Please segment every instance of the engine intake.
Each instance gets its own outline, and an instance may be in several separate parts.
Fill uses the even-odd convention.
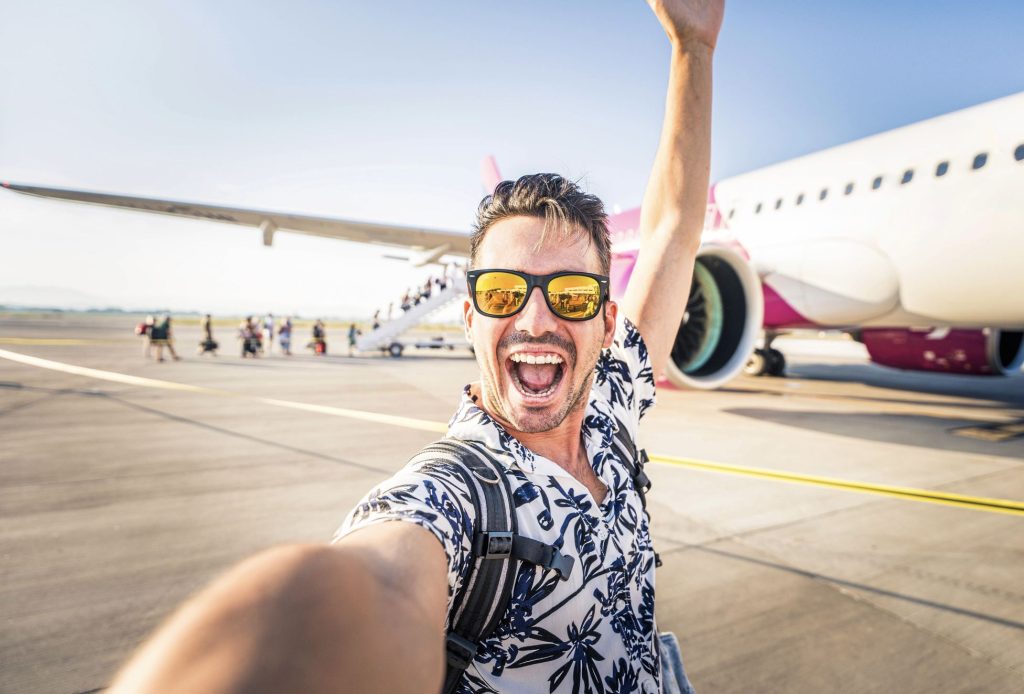
[[[675,340],[666,372],[669,381],[682,388],[714,389],[735,376],[743,369],[752,351],[762,326],[764,303],[760,281],[749,262],[733,248],[717,245],[705,245],[698,253],[686,311]]]

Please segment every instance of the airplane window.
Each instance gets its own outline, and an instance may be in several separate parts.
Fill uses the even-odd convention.
[[[949,161],[943,161],[938,164],[936,168],[935,175],[936,177],[940,177],[944,176],[947,172],[949,167]]]
[[[981,168],[986,165],[987,159],[987,153],[980,153],[973,159],[972,169],[976,170]]]
[[[800,193],[797,197],[796,201],[796,205],[801,205],[804,200],[804,196],[805,197],[803,193]]]
[[[912,180],[914,172],[913,169],[907,169],[903,174],[901,181],[901,185],[904,185],[908,183]]]
[[[1024,161],[1024,144],[1020,144],[1015,150],[1014,155],[1016,161]]]
[[[879,176],[873,180],[872,187],[872,189],[876,190],[879,189],[882,183],[883,177]]]
[[[775,204],[775,209],[777,210],[781,208],[782,202],[783,202],[781,198],[778,198]]]
[[[755,213],[758,214],[761,212],[762,208],[762,203],[758,203],[755,208]]]
[[[854,184],[855,183],[851,182],[846,185],[844,193],[845,195],[849,195],[853,192],[854,188]]]
[[[828,194],[828,190],[829,189],[825,188],[820,191],[819,196],[819,200],[823,201],[824,200],[825,200]]]

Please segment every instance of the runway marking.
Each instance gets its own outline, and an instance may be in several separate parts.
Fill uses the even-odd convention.
[[[240,400],[245,400],[270,405],[397,426],[443,434],[448,430],[446,424],[421,419],[328,406],[249,395],[207,387],[179,383],[78,366],[40,358],[0,349],[0,358],[41,368],[102,380],[143,387],[209,395]]]
[[[910,501],[938,504],[987,512],[1024,516],[1024,502],[1002,499],[975,497],[951,493],[861,482],[760,468],[660,455],[650,455],[651,461],[662,465],[790,483],[825,487],[846,491],[892,497]],[[137,376],[73,365],[0,349],[0,358],[36,367],[102,380],[144,387],[209,395],[247,401],[437,433],[447,433],[447,424],[407,417],[248,395],[217,389]]]
[[[1024,503],[1011,500],[968,496],[959,494],[895,486],[867,483],[841,479],[801,474],[769,469],[658,455],[650,455],[650,461],[668,465],[716,473],[738,475],[791,483],[819,486],[848,491],[900,498],[905,500],[945,505],[976,510],[1024,516]]]

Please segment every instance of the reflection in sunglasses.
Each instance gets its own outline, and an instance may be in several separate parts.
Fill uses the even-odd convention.
[[[550,278],[544,287],[548,305],[554,313],[566,319],[585,320],[595,316],[601,304],[601,286],[596,279],[582,275],[561,275]],[[496,317],[509,316],[519,311],[527,299],[529,285],[524,278],[509,272],[493,271],[482,273],[476,280],[474,297],[478,310]]]

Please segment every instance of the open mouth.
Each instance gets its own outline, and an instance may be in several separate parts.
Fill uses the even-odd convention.
[[[564,376],[565,364],[561,356],[551,353],[532,353],[520,352],[511,355],[508,359],[508,369],[513,383],[518,391],[526,398],[532,400],[542,399],[554,393]]]

